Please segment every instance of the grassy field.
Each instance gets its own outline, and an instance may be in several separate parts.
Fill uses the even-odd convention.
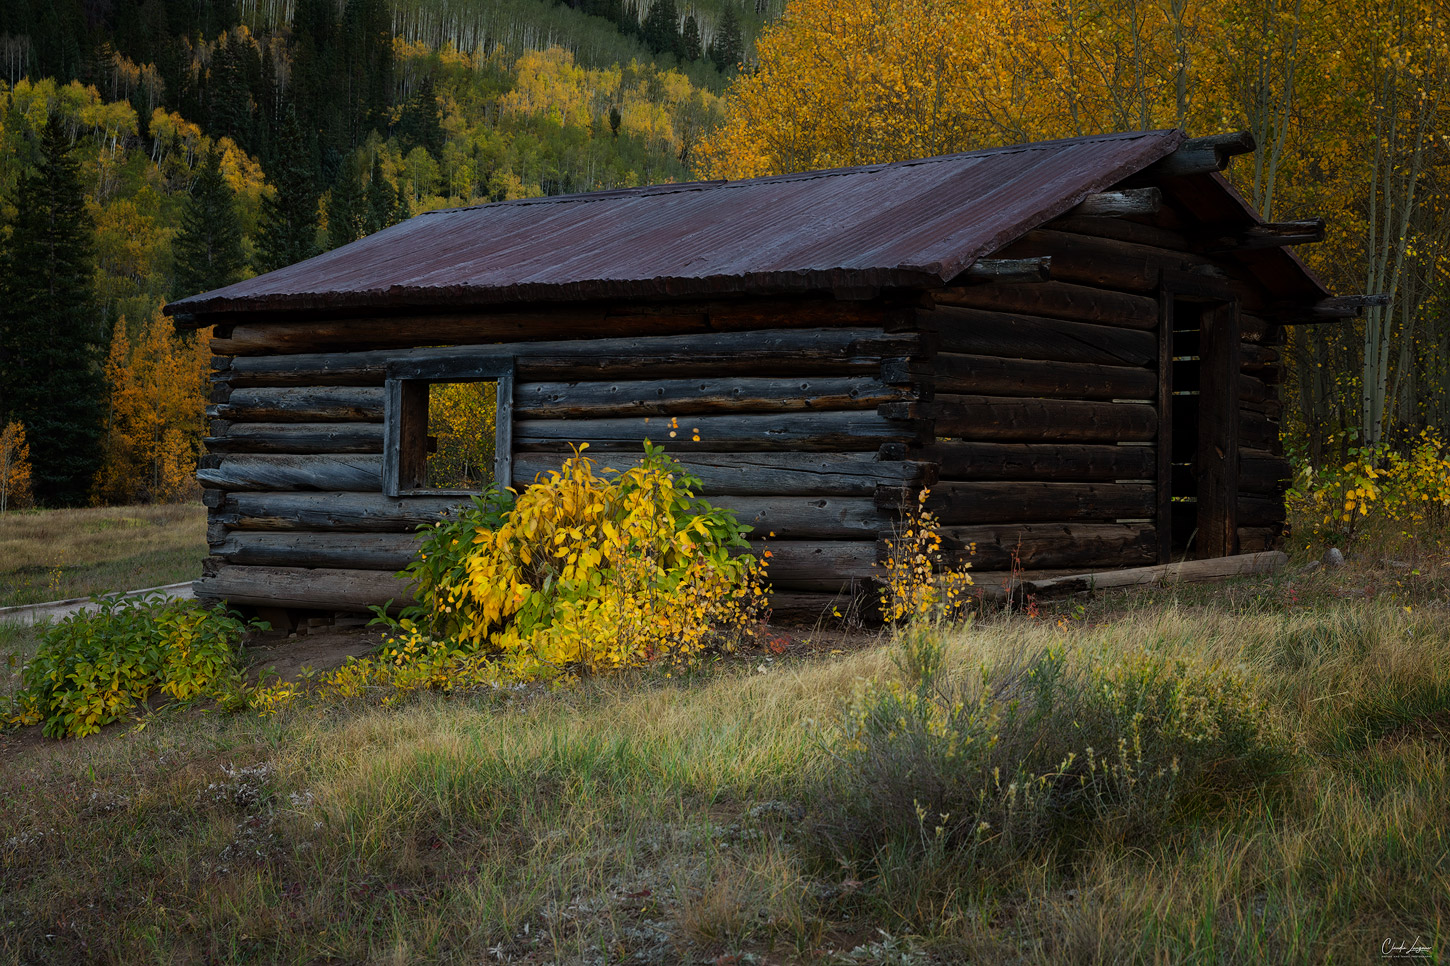
[[[15,511],[0,515],[0,607],[19,605],[174,583],[195,578],[206,555],[205,532],[206,510],[199,505],[114,507],[40,511]]]
[[[412,699],[390,709],[365,701],[299,708],[268,719],[193,710],[64,745],[15,734],[0,739],[0,962],[1029,963],[1302,963],[1374,961],[1385,941],[1422,945],[1443,960],[1450,907],[1450,758],[1450,627],[1444,571],[1425,560],[1416,573],[1368,562],[1326,572],[1108,595],[1042,608],[1036,616],[993,614],[945,635],[945,667],[933,693],[999,714],[983,753],[934,755],[931,729],[882,746],[888,759],[864,760],[836,735],[864,679],[904,679],[900,645],[882,637],[795,643],[783,654],[740,654],[683,677],[644,672],[558,691],[534,689]],[[944,839],[932,826],[974,824],[994,790],[991,769],[1115,746],[1094,689],[1150,666],[1165,669],[1168,700],[1202,727],[1179,746],[1145,746],[1097,812],[1057,793],[965,840]],[[1047,655],[1061,666],[1053,707],[1028,721],[1015,718],[1025,658]],[[922,774],[955,780],[954,802],[910,803],[940,792]]]

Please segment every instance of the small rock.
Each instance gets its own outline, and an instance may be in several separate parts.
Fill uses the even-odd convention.
[[[1343,553],[1337,548],[1332,547],[1327,550],[1324,555],[1323,560],[1324,565],[1329,568],[1336,568],[1342,566],[1345,561]]]

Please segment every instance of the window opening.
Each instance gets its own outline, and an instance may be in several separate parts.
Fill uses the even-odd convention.
[[[466,361],[449,359],[390,365],[388,372],[384,460],[384,487],[390,496],[476,494],[495,482],[504,487],[511,485],[511,456],[512,360]]]

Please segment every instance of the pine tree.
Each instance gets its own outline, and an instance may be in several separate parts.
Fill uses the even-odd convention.
[[[366,210],[363,227],[366,234],[372,234],[398,222],[398,198],[395,190],[382,171],[380,156],[374,155],[370,180],[365,191]]]
[[[261,231],[259,242],[261,269],[272,271],[316,255],[317,215],[318,194],[314,185],[307,144],[295,111],[289,109],[282,124],[271,178],[275,194],[263,202]]]
[[[220,171],[220,153],[213,147],[208,150],[182,216],[180,229],[173,243],[175,262],[174,296],[178,298],[223,287],[240,279],[245,260],[242,244],[242,231],[234,201],[234,195]]]
[[[28,428],[37,500],[48,505],[75,505],[86,501],[100,456],[103,385],[99,368],[102,334],[93,285],[93,227],[85,207],[79,169],[59,118],[52,114],[40,136],[36,164],[20,177],[15,197],[16,211],[8,244],[0,255],[0,421],[19,420]]]
[[[327,228],[329,247],[336,248],[358,239],[364,232],[367,210],[367,205],[362,186],[358,179],[353,159],[349,158],[343,160],[339,177],[331,190],[327,205],[328,224]]]
[[[247,82],[244,58],[248,52],[239,34],[235,36],[223,35],[216,47],[207,86],[207,96],[213,135],[229,135],[246,150],[255,150],[253,104]]]
[[[682,38],[683,57],[688,60],[699,60],[702,55],[701,35],[699,29],[697,18],[694,14],[690,14],[685,21]]]
[[[733,2],[726,1],[724,13],[717,25],[716,32],[710,47],[710,57],[721,71],[733,70],[737,68],[743,53],[743,43],[738,18],[735,11]]]
[[[417,146],[422,146],[435,158],[441,154],[444,142],[444,137],[441,124],[441,109],[436,93],[433,77],[430,73],[424,77],[417,90],[403,105],[395,132],[405,153]]]
[[[662,53],[674,52],[679,44],[679,36],[677,24],[677,15],[674,0],[655,0],[644,20],[644,35],[646,43],[652,50]]]

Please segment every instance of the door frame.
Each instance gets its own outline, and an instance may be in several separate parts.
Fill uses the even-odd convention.
[[[1162,272],[1159,293],[1157,533],[1160,563],[1172,561],[1173,336],[1176,307],[1181,302],[1201,305],[1199,350],[1200,382],[1195,470],[1197,479],[1197,532],[1191,556],[1199,559],[1237,554],[1237,504],[1239,468],[1239,386],[1241,326],[1239,304],[1226,283],[1216,279],[1182,272]]]

